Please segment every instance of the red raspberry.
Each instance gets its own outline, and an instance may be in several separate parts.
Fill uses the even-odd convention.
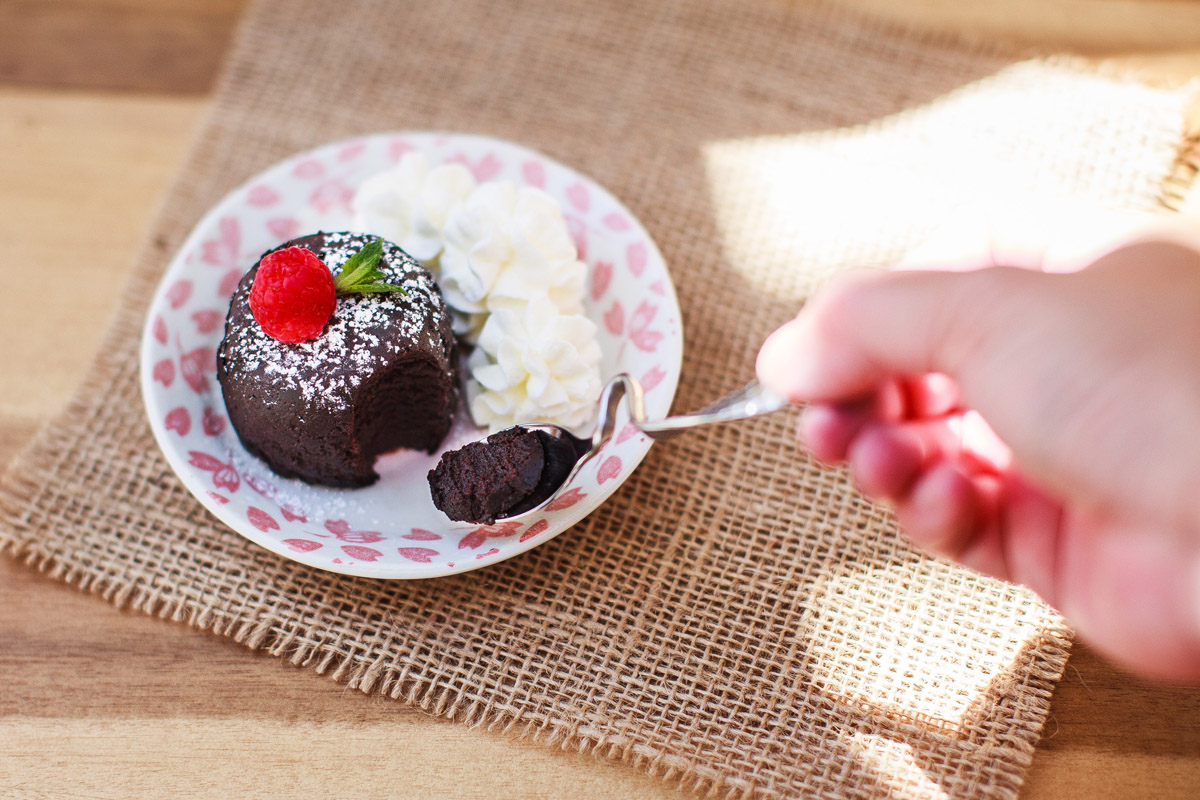
[[[266,333],[277,340],[290,343],[299,343],[318,337],[334,312],[336,301],[335,283],[329,268],[310,250],[295,246],[269,253],[261,259],[249,296],[250,309],[255,319]]]

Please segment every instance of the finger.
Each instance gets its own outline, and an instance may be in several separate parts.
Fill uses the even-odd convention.
[[[882,382],[897,377],[939,372],[953,374],[982,338],[989,337],[988,310],[996,301],[985,294],[982,275],[1015,270],[987,270],[966,273],[900,272],[847,278],[819,292],[795,319],[781,327],[766,340],[758,356],[757,369],[760,380],[771,389],[797,402],[835,402],[867,395]]]
[[[953,557],[974,534],[977,517],[976,497],[970,479],[959,469],[948,463],[939,463],[920,475],[906,498],[895,505],[895,516],[903,532],[919,547],[928,551]]]
[[[907,418],[911,413],[905,379],[899,377],[882,381],[876,388],[871,403],[871,409],[876,419],[886,422],[897,422]]]
[[[1062,507],[1059,502],[1031,484],[1021,476],[1010,472],[1005,478],[998,516],[998,537],[1002,545],[1008,573],[999,577],[1028,586],[1036,592],[1047,602],[1057,607],[1061,598],[1057,576],[1059,567]]]
[[[853,480],[860,490],[871,497],[891,501],[897,501],[906,498],[925,461],[926,449],[917,433],[908,426],[871,423],[864,427],[849,445],[847,459]]]
[[[968,468],[962,472],[969,483],[974,510],[973,528],[959,543],[958,551],[947,554],[964,566],[986,576],[1007,580],[1010,572],[1003,543],[999,510],[1003,486],[1001,478],[995,475],[974,473]]]
[[[905,379],[902,384],[906,402],[907,417],[911,419],[932,418],[945,416],[958,409],[962,400],[957,382],[948,376],[940,373],[931,373]]]
[[[944,434],[927,434],[926,447],[934,446],[933,467],[951,469],[958,476],[952,481],[967,490],[973,515],[970,530],[936,546],[937,551],[982,574],[1028,585],[1049,602],[1055,603],[1060,505],[1007,468],[998,468],[970,450],[966,441],[956,459],[954,452],[954,440]],[[934,425],[928,424],[917,428],[929,430]],[[951,493],[949,502],[957,502]]]
[[[898,381],[885,381],[873,395],[851,402],[835,404],[812,404],[801,414],[798,429],[801,443],[817,460],[827,464],[836,464],[846,460],[849,444],[869,421],[898,421],[904,417],[907,409],[904,392]]]
[[[799,420],[799,436],[801,443],[814,458],[826,464],[838,464],[846,459],[850,443],[872,416],[869,404],[812,404],[803,411]]]
[[[894,502],[905,500],[909,491],[921,472],[937,463],[958,461],[961,453],[959,427],[956,418],[887,423],[875,419],[861,426],[847,445],[847,459],[854,482],[865,493],[873,497]]]
[[[998,436],[979,413],[974,411],[967,411],[957,417],[957,428],[961,450],[961,458],[974,470],[997,475],[1009,473],[1013,462],[1013,455],[1011,450]]]

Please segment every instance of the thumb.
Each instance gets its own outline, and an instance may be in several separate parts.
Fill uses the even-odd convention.
[[[899,272],[845,276],[818,292],[796,317],[767,338],[757,358],[758,379],[769,388],[795,402],[841,402],[869,394],[888,378],[937,372],[955,375],[986,329],[980,318],[986,315],[990,292],[985,289],[984,273],[1022,271],[996,268],[972,272]]]

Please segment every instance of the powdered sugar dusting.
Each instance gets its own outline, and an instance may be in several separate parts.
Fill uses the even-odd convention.
[[[395,293],[339,296],[332,318],[320,336],[300,344],[283,343],[267,335],[248,312],[248,298],[253,276],[244,277],[232,299],[230,317],[220,354],[231,374],[263,376],[263,382],[279,390],[297,390],[306,406],[338,411],[351,407],[353,394],[364,378],[403,352],[423,348],[448,351],[453,346],[440,335],[447,330],[445,307],[439,291],[430,274],[395,244],[384,241],[384,254],[378,266],[388,282],[402,286],[408,294]],[[347,233],[327,233],[317,254],[336,277],[344,263],[371,238]]]

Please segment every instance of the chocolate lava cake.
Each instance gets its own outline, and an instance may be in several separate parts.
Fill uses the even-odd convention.
[[[589,449],[586,442],[577,443],[552,436],[545,432],[514,426],[444,454],[435,468],[427,474],[434,505],[452,520],[491,524],[498,518],[512,516],[534,508],[546,500],[563,484],[577,461]]]
[[[279,341],[266,334],[252,315],[248,300],[259,262],[245,274],[233,296],[217,360],[217,371],[230,420],[244,446],[282,476],[330,486],[353,487],[368,485],[379,479],[373,465],[378,455],[402,448],[434,453],[448,431],[457,406],[458,388],[456,344],[445,302],[432,276],[397,245],[385,240],[378,268],[388,282],[402,286],[405,293],[339,295],[332,317],[319,337],[296,345]],[[311,250],[336,276],[347,259],[378,236],[321,232],[291,240],[275,250],[296,246]]]

